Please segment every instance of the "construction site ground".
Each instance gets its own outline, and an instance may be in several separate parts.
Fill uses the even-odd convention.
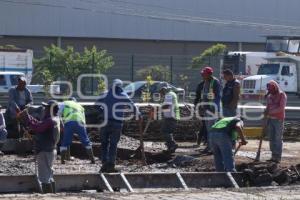
[[[295,185],[283,186],[275,185],[271,187],[252,187],[237,189],[213,188],[215,189],[204,188],[200,190],[193,190],[186,192],[182,190],[168,191],[159,190],[159,192],[153,191],[140,191],[137,193],[129,193],[125,191],[117,192],[111,194],[104,192],[98,193],[94,191],[83,191],[76,193],[62,193],[50,195],[28,194],[6,194],[0,195],[0,199],[38,199],[42,200],[63,199],[222,199],[287,199],[300,199],[300,186]],[[201,145],[197,146],[194,142],[185,142],[179,143],[179,147],[174,155],[170,156],[161,156],[165,154],[159,154],[166,148],[162,142],[145,142],[145,149],[148,154],[161,155],[154,157],[149,157],[148,165],[142,166],[140,159],[134,156],[134,150],[139,146],[139,141],[128,137],[122,136],[118,151],[119,157],[117,163],[117,167],[124,172],[201,172],[214,171],[213,159],[213,155],[204,155],[200,152],[205,147]],[[25,155],[8,154],[1,157],[0,168],[0,175],[21,175],[34,173],[34,156],[29,153]],[[81,173],[93,173],[98,172],[102,162],[97,158],[97,164],[90,164],[88,160],[82,159],[82,155],[81,158],[75,157],[74,161],[68,161],[66,165],[61,165],[59,158],[55,161],[54,168],[56,174]],[[282,162],[279,167],[283,169],[300,163],[300,142],[285,141],[284,145]],[[253,163],[256,153],[259,140],[248,140],[249,142],[246,146],[242,146],[235,158],[237,166],[246,163]],[[261,156],[261,161],[263,162],[270,158],[269,144],[268,141],[263,141]]]
[[[174,155],[171,156],[159,153],[165,149],[163,142],[145,142],[145,149],[148,155],[155,155],[157,156],[150,157],[146,166],[142,166],[140,159],[134,157],[134,149],[138,148],[139,141],[128,137],[122,136],[118,151],[119,157],[117,161],[117,166],[121,171],[126,172],[191,172],[214,171],[213,156],[211,155],[206,155],[201,153],[204,147],[203,145],[198,146],[192,142],[179,143],[179,147]],[[34,173],[34,155],[28,153],[24,155],[7,154],[1,157],[0,168],[0,174],[11,175],[17,175],[30,174]],[[84,159],[85,152],[83,151],[81,158],[76,158],[72,161],[68,161],[64,166],[60,164],[59,155],[54,165],[55,172],[56,174],[79,173],[91,173],[98,172],[102,162],[97,158],[96,164],[90,164],[89,161]],[[284,141],[283,156],[280,167],[283,168],[298,164],[300,163],[300,142]],[[255,158],[259,140],[247,140],[250,142],[245,146],[241,147],[235,158],[237,166],[243,163],[249,163],[253,162]],[[270,158],[269,143],[264,140],[261,153],[261,161],[265,161]],[[100,155],[94,155],[98,157]]]
[[[195,200],[199,199],[204,200],[233,200],[231,199],[240,200],[296,200],[300,199],[300,186],[290,186],[288,187],[284,187],[252,188],[230,189],[204,189],[192,191],[168,191],[152,192],[130,193],[91,193],[87,192],[77,193],[70,193],[48,194],[43,195],[39,194],[12,194],[0,195],[0,199],[17,200],[25,200],[29,199],[34,200],[78,200],[76,199],[85,200],[91,200],[95,199],[108,200],[136,200],[134,199],[143,200],[187,200],[185,199]]]

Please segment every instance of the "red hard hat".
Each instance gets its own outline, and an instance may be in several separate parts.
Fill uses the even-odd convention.
[[[213,73],[213,68],[208,66],[206,67],[205,67],[201,70],[201,74],[205,74],[209,75]]]

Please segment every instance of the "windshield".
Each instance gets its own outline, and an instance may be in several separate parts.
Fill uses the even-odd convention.
[[[262,64],[259,68],[257,74],[260,75],[274,75],[278,74],[279,70],[279,66],[280,68],[279,64]]]
[[[134,82],[129,84],[122,90],[127,93],[132,92],[136,90],[141,87],[141,86],[145,84],[145,82]]]

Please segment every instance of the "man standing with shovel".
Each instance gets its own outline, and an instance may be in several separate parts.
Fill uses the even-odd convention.
[[[41,188],[43,193],[51,193],[55,192],[55,182],[53,178],[53,163],[55,159],[56,153],[56,146],[59,140],[60,134],[60,120],[57,115],[58,109],[57,101],[51,100],[47,103],[42,103],[45,108],[45,112],[44,117],[41,121],[39,121],[28,114],[27,110],[25,110],[20,114],[20,118],[25,121],[29,128],[30,132],[35,135],[35,150],[37,165],[37,176],[39,184],[41,184]]]
[[[168,85],[164,86],[160,89],[160,94],[164,97],[164,101],[162,105],[162,110],[164,118],[163,117],[161,131],[164,135],[166,141],[167,151],[168,152],[173,154],[178,147],[178,146],[175,141],[173,135],[175,131],[177,123],[177,122],[180,118],[180,114],[177,95],[174,93]]]
[[[99,106],[101,110],[107,109],[107,124],[101,130],[101,154],[102,166],[100,170],[101,173],[112,173],[120,171],[115,168],[116,159],[117,153],[117,146],[121,136],[123,125],[124,120],[126,120],[126,115],[126,110],[132,110],[135,115],[138,116],[139,120],[142,120],[142,116],[137,107],[134,103],[129,97],[123,90],[123,81],[119,79],[115,79],[112,86],[105,96],[100,98],[97,102],[105,104],[106,108],[102,106]],[[131,115],[128,119],[135,116]]]
[[[269,161],[277,163],[280,163],[282,155],[283,137],[284,124],[285,114],[285,109],[287,100],[287,96],[286,95],[280,88],[277,82],[276,82],[272,80],[267,84],[267,91],[268,89],[267,98],[266,109],[264,114],[265,116],[266,122],[266,130],[268,134],[269,138],[270,149],[272,153],[272,157]]]

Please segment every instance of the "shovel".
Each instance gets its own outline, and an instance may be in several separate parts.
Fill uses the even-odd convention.
[[[233,156],[235,157],[240,148],[241,148],[242,144],[243,143],[239,143],[238,147],[236,148]]]
[[[262,132],[259,143],[259,145],[256,155],[255,161],[258,162],[260,161],[260,157],[262,144],[263,139],[265,135],[267,124],[267,119],[264,119],[264,122]]]

